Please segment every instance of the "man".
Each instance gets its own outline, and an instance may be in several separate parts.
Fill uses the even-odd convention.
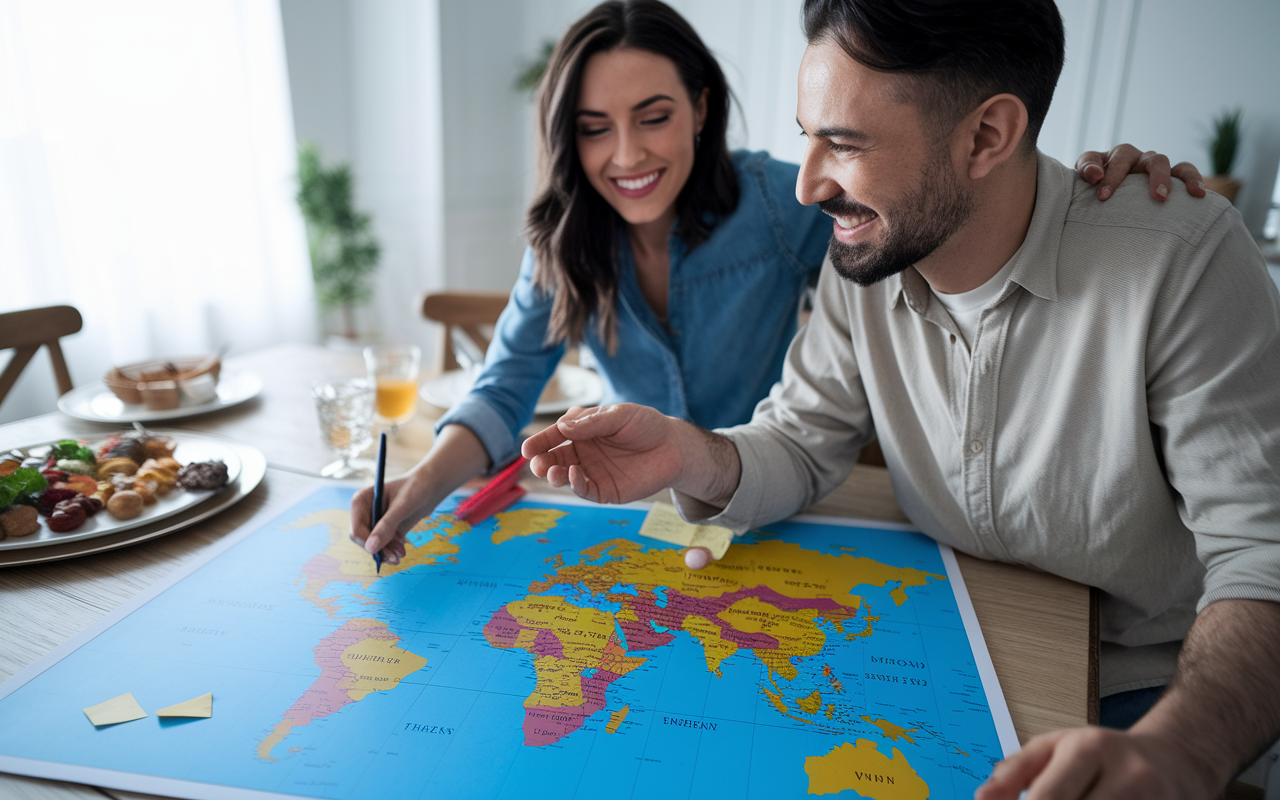
[[[1280,733],[1280,300],[1237,213],[1221,198],[1193,202],[1176,191],[1162,210],[1135,180],[1125,181],[1103,212],[1069,170],[1034,148],[1063,60],[1063,24],[1051,0],[1008,0],[944,4],[922,0],[807,0],[798,120],[809,140],[796,194],[836,218],[813,318],[791,347],[782,380],[747,424],[715,434],[635,405],[575,410],[524,445],[535,473],[598,502],[627,502],[670,485],[685,516],[741,530],[787,516],[832,490],[848,475],[862,445],[879,438],[901,506],[926,534],[977,556],[1032,565],[1102,589],[1103,697],[1123,731],[1086,727],[1042,736],[997,767],[978,797],[1004,798],[1149,797],[1212,798]]]

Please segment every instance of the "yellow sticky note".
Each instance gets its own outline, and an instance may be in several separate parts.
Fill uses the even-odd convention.
[[[660,502],[654,502],[639,531],[641,535],[686,547],[703,547],[710,551],[715,559],[719,559],[724,556],[733,538],[733,532],[729,529],[718,526],[690,523],[681,518],[674,506]]]
[[[212,717],[212,692],[200,696],[159,710],[155,712],[158,717]]]
[[[129,692],[83,710],[92,724],[98,727],[126,722],[147,717],[147,713],[140,707],[130,691]]]

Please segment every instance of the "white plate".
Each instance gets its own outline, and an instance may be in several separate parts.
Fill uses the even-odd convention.
[[[579,366],[568,364],[560,364],[545,388],[535,409],[535,414],[561,414],[574,406],[593,406],[603,398],[603,382],[597,373]],[[423,383],[420,387],[420,395],[423,400],[437,407],[448,409],[460,401],[471,389],[480,374],[481,366],[450,371],[438,377]]]
[[[265,476],[266,464],[263,454],[254,447],[229,440],[222,440],[240,456],[241,468],[239,479],[228,484],[227,488],[217,493],[206,502],[198,504],[181,513],[152,524],[83,541],[63,543],[32,549],[0,551],[0,568],[48,562],[104,552],[150,540],[182,530],[209,518],[236,504],[256,488]]]
[[[69,416],[88,421],[116,423],[137,421],[142,422],[176,419],[215,411],[242,403],[257,396],[262,391],[262,380],[254,374],[230,372],[222,375],[218,383],[216,398],[206,403],[192,404],[184,400],[177,408],[164,410],[150,410],[145,405],[124,403],[100,381],[74,389],[61,397],[58,402],[58,408]]]
[[[0,551],[24,549],[55,545],[113,534],[150,524],[185,511],[220,493],[223,489],[191,491],[175,488],[168,494],[158,499],[156,504],[146,507],[140,516],[130,520],[117,520],[104,509],[74,530],[66,533],[57,533],[49,530],[46,517],[42,517],[40,530],[27,536],[9,538],[0,542]],[[200,461],[221,460],[228,466],[228,486],[234,485],[241,472],[241,461],[235,450],[226,442],[192,433],[152,431],[159,434],[170,436],[179,442],[174,457],[184,464]],[[44,443],[40,443],[17,449],[25,451]],[[108,433],[96,442],[109,438]]]

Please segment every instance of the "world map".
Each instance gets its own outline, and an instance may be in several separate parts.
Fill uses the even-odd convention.
[[[350,488],[323,488],[242,540],[0,700],[0,757],[61,763],[165,779],[165,791],[189,797],[218,797],[212,786],[322,798],[767,797],[968,798],[1004,754],[939,546],[921,534],[813,520],[783,521],[741,537],[721,560],[698,572],[686,569],[681,548],[638,536],[645,508],[588,506],[550,498],[529,499],[475,526],[452,517],[456,497],[410,532],[406,558],[377,572],[369,555],[348,540]],[[213,717],[199,720],[144,720],[96,729],[79,710],[127,690],[148,710],[212,690]]]

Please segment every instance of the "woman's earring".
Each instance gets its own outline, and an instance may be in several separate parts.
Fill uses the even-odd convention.
[[[701,138],[700,133],[695,135],[695,152],[700,148],[700,144]]]

